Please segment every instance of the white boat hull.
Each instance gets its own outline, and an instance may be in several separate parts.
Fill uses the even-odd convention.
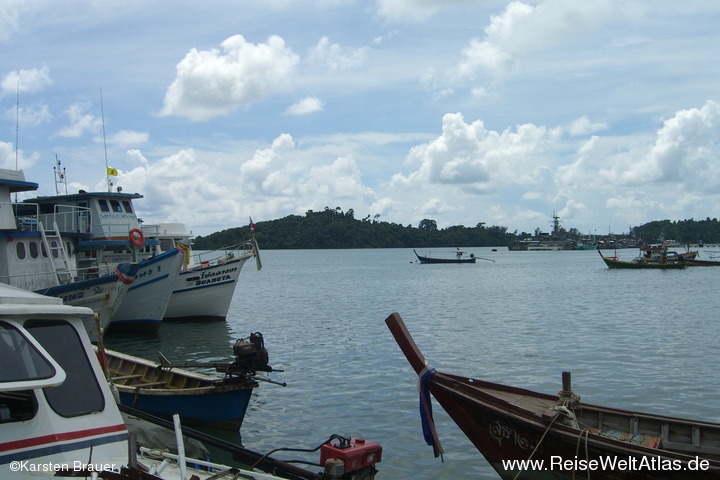
[[[173,289],[179,275],[183,256],[179,250],[172,250],[139,263],[138,272],[122,303],[113,316],[110,325],[111,331],[125,330],[158,331],[168,306]]]
[[[190,320],[225,320],[238,280],[242,267],[247,260],[252,257],[252,253],[248,253],[222,264],[216,264],[181,272],[176,282],[164,319],[165,321]]]

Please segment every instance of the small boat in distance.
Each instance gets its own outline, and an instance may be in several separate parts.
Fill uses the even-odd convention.
[[[656,259],[643,256],[635,258],[629,261],[625,261],[618,259],[617,255],[611,256],[605,256],[599,249],[598,252],[608,268],[615,269],[681,269],[685,268],[687,264],[686,261],[675,259],[674,260],[669,257],[660,257]]]
[[[653,478],[667,480],[720,478],[720,424],[641,413],[581,403],[579,396],[572,392],[569,372],[563,372],[562,390],[556,395],[543,394],[519,388],[436,371],[427,361],[413,340],[399,314],[393,312],[385,321],[403,353],[419,378],[421,411],[425,440],[433,447],[436,457],[443,453],[432,419],[431,393],[503,480],[522,478],[549,479],[591,478],[595,480],[637,480]]]
[[[464,257],[466,252],[461,251],[458,246],[456,248],[455,257],[444,258],[424,256],[419,255],[414,249],[413,251],[421,264],[455,263],[476,263],[476,258],[474,254],[470,253],[469,257]]]

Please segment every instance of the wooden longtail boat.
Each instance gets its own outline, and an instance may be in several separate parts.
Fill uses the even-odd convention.
[[[454,257],[450,258],[445,258],[422,256],[418,254],[414,249],[413,251],[421,264],[427,264],[452,263],[476,263],[475,255],[471,253],[469,257],[463,257],[464,252],[458,250]]]
[[[176,413],[180,414],[184,423],[237,431],[241,425],[253,391],[258,385],[256,371],[273,371],[267,363],[267,352],[264,348],[261,334],[255,333],[250,337],[250,341],[238,340],[233,348],[236,358],[233,363],[201,364],[171,364],[164,359],[159,363],[115,351],[104,349],[108,373],[119,394],[121,404],[167,419]],[[222,377],[186,370],[191,367],[215,368],[225,375]]]
[[[640,257],[629,261],[625,261],[619,260],[616,256],[610,257],[604,256],[600,250],[598,252],[605,263],[609,268],[616,269],[616,268],[623,269],[683,269],[688,265],[682,260],[664,262],[656,261],[646,261]]]
[[[521,479],[547,479],[642,480],[720,479],[720,424],[647,414],[580,403],[580,397],[571,392],[570,373],[563,373],[563,389],[556,395],[538,393],[523,389],[435,371],[427,362],[410,335],[399,314],[393,313],[385,321],[405,356],[420,378],[421,413],[426,441],[433,446],[436,456],[443,453],[432,423],[430,393],[504,480]]]

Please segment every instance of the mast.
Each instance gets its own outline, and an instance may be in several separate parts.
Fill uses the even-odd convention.
[[[109,193],[111,192],[113,184],[110,178],[109,171],[107,151],[106,138],[105,130],[104,113],[103,99],[102,92],[102,88],[100,89],[101,105],[101,113],[103,134],[103,138],[105,159],[107,188]]]

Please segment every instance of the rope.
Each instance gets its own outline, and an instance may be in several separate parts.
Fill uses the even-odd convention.
[[[418,382],[419,396],[419,407],[422,425],[423,435],[427,444],[432,446],[435,459],[439,456],[444,463],[444,457],[442,456],[444,452],[437,434],[434,423],[432,412],[432,406],[428,384],[430,379],[436,372],[434,368],[427,366],[420,373]]]
[[[539,447],[542,443],[546,435],[556,420],[560,415],[556,415],[549,424],[542,436],[540,440],[535,447],[529,456],[527,460],[529,461],[533,456]],[[520,470],[513,478],[513,480],[517,480],[517,479],[523,472],[523,470]]]

